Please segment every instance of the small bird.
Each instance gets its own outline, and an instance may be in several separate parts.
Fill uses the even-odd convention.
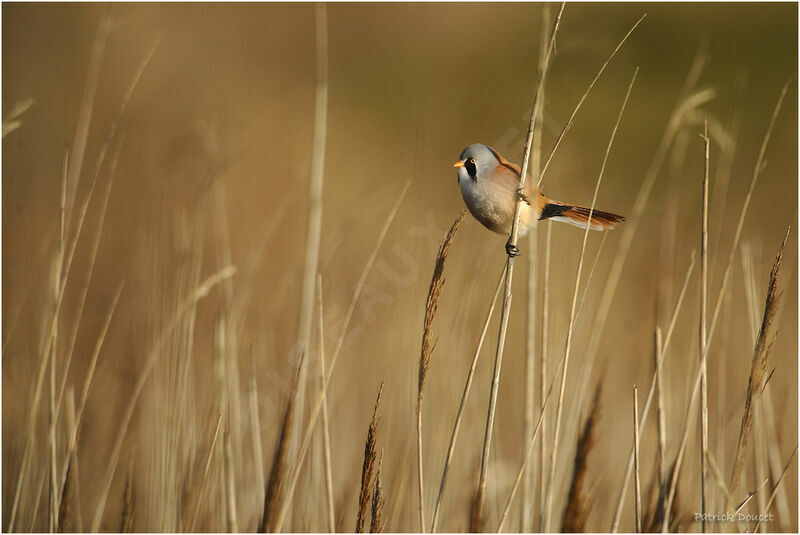
[[[565,222],[584,229],[588,226],[593,230],[612,229],[626,218],[615,214],[564,203],[547,199],[535,183],[527,177],[523,191],[519,191],[520,168],[507,160],[491,147],[481,144],[472,144],[464,149],[454,167],[458,168],[458,180],[465,203],[472,215],[489,230],[501,234],[510,234],[517,200],[521,199],[526,203],[521,206],[518,230],[518,236],[522,237],[529,231],[533,217],[539,220],[550,219]],[[519,250],[508,242],[505,249],[509,256],[518,256]]]

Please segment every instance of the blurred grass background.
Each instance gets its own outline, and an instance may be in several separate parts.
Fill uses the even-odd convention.
[[[264,497],[255,472],[269,468],[293,371],[305,247],[314,103],[314,18],[313,5],[3,4],[3,117],[20,100],[36,99],[17,130],[3,140],[3,477],[3,518],[9,514],[25,438],[25,423],[49,313],[52,252],[57,240],[63,152],[72,146],[93,43],[107,9],[112,23],[97,86],[78,197],[84,196],[109,127],[142,58],[159,42],[123,116],[111,150],[119,159],[67,383],[80,391],[97,337],[118,284],[126,283],[99,360],[80,435],[80,512],[88,529],[122,413],[147,354],[187,290],[186,280],[202,279],[229,262],[241,268],[229,288],[216,288],[170,342],[143,394],[115,476],[102,528],[116,531],[127,463],[134,461],[135,530],[186,530],[196,474],[202,471],[217,420],[215,409],[223,390],[243,415],[249,410],[252,387],[256,385],[265,468],[256,465],[247,416],[234,434],[240,529],[255,529]],[[333,348],[347,302],[380,227],[407,179],[412,181],[361,298],[329,391],[335,501],[340,529],[352,529],[364,440],[378,384],[385,379],[380,433],[390,531],[417,530],[413,430],[418,356],[425,297],[437,247],[463,204],[451,164],[468,143],[485,142],[518,163],[536,79],[543,7],[535,4],[337,4],[328,6],[330,83],[320,265],[324,288],[326,345]],[[710,299],[716,298],[739,212],[779,90],[797,70],[797,4],[591,4],[567,5],[547,86],[543,141],[545,156],[597,70],[636,18],[648,14],[597,83],[556,154],[541,185],[548,197],[588,205],[615,117],[635,66],[641,69],[612,151],[597,207],[627,215],[698,50],[709,53],[699,84],[717,93],[702,109],[727,132],[737,132],[727,188],[717,188],[721,139],[711,140]],[[630,387],[651,381],[653,328],[666,325],[692,251],[698,249],[703,150],[701,121],[683,126],[656,183],[624,269],[589,384],[603,382],[601,425],[589,465],[593,503],[587,527],[607,531],[631,440]],[[427,489],[432,499],[471,354],[502,263],[504,240],[467,218],[451,251],[435,331],[437,339],[426,389],[425,446]],[[768,162],[753,198],[742,238],[752,261],[760,321],[769,270],[787,226],[797,229],[797,84],[793,81],[766,154]],[[736,445],[753,344],[739,254],[709,361],[711,447],[726,479]],[[520,460],[522,445],[525,310],[523,266],[517,275],[490,474],[489,526],[502,508]],[[791,237],[784,269],[784,297],[769,386],[781,460],[785,463],[797,442],[797,249]],[[478,468],[493,350],[484,350],[443,510],[443,529],[464,531]],[[698,278],[695,271],[665,367],[670,458],[675,454],[697,362]],[[582,233],[568,226],[553,225],[549,354],[551,375],[562,352]],[[577,330],[568,393],[575,390],[593,316],[621,232],[613,232],[603,247]],[[325,530],[319,454],[313,448],[289,530]],[[554,510],[560,519],[570,476],[575,433],[587,407],[568,401]],[[242,303],[228,371],[223,389],[215,355],[215,325],[230,312],[228,290]],[[37,486],[48,468],[36,461],[23,491],[18,529],[46,529],[47,482],[38,514],[34,514]],[[59,321],[75,322],[91,241],[81,238]],[[698,446],[690,441],[678,494],[685,514],[699,509]],[[765,529],[797,531],[797,463],[782,484],[790,510]],[[220,530],[217,494],[204,496],[199,529]],[[655,447],[653,417],[643,439],[644,484],[650,481]],[[254,249],[264,254],[250,278],[241,278],[242,267]],[[99,223],[99,203],[92,201],[86,222],[91,236]],[[745,490],[759,484],[752,460],[745,466]],[[622,527],[633,530],[631,491]],[[587,254],[593,260],[601,240],[593,233]],[[58,337],[59,374],[68,336]],[[675,242],[663,245],[667,226]],[[46,460],[44,440],[35,449]]]

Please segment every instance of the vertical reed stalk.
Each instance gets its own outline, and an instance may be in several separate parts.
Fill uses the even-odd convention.
[[[226,517],[228,521],[227,528],[230,533],[235,533],[239,532],[237,508],[236,491],[233,457],[230,433],[226,430],[223,435],[224,445],[224,453],[225,489],[227,512]]]
[[[707,118],[704,122],[704,172],[702,186],[702,209],[701,232],[700,261],[701,283],[699,344],[699,355],[701,356],[706,345],[707,283],[708,255],[707,251],[708,243],[708,203],[709,189],[708,184],[710,159],[709,161],[710,141],[708,134]],[[707,364],[704,358],[701,363],[701,411],[700,415],[701,425],[700,449],[701,467],[701,522],[702,532],[705,533],[706,529],[707,499],[707,483],[708,469],[707,465],[708,445],[708,405]]]
[[[528,443],[533,435],[535,411],[536,312],[537,274],[536,269],[539,252],[537,230],[528,233],[527,251],[528,263],[526,306],[527,310],[526,329],[525,400],[523,446]],[[529,533],[532,529],[532,511],[534,492],[534,473],[532,466],[526,465],[520,512],[520,531]],[[550,24],[549,8],[545,6],[542,11],[541,40],[539,52],[539,79],[544,76],[546,54]],[[542,131],[541,125],[534,133],[531,154],[531,176],[539,177],[541,165]],[[537,108],[534,112],[537,124],[542,125],[546,86],[542,82],[541,98],[537,100]]]
[[[327,396],[323,393],[322,414],[323,450],[325,475],[328,530],[331,533],[335,532],[335,520],[332,477],[331,460],[330,437],[327,401]],[[323,303],[322,296],[322,279],[321,275],[317,275],[317,279],[318,333],[320,364],[320,388],[324,383],[326,372],[324,341]]]
[[[550,270],[550,259],[551,247],[552,225],[546,225],[545,261],[543,279],[541,343],[540,374],[540,388],[541,428],[542,438],[539,442],[539,486],[538,531],[542,532],[544,528],[545,510],[546,505],[544,499],[548,482],[546,478],[547,470],[547,443],[545,439],[547,435],[546,428],[547,419],[545,410],[545,389],[547,382],[547,352],[548,330]]]
[[[633,391],[633,402],[634,444],[634,470],[635,476],[634,480],[635,484],[635,526],[637,534],[642,532],[642,516],[641,497],[640,474],[639,449],[639,415],[638,388],[634,384]]]
[[[306,245],[298,334],[296,348],[298,357],[306,353],[309,347],[314,311],[314,299],[315,281],[318,267],[323,205],[323,183],[326,145],[328,94],[328,54],[327,11],[324,3],[317,3],[315,7],[316,65],[316,78],[314,124],[309,198],[308,231]],[[304,414],[306,379],[306,366],[302,365],[299,377],[298,414]],[[294,446],[296,438],[292,438],[290,443]]]
[[[509,255],[507,258],[503,305],[492,379],[489,405],[484,436],[484,440],[478,486],[475,503],[475,509],[479,518],[482,518],[485,499],[489,457],[494,425],[501,367],[512,297],[511,292],[513,277],[514,256]],[[549,46],[545,59],[543,73],[539,79],[535,93],[525,145],[519,179],[518,190],[523,192],[526,179],[536,122],[537,103],[541,98],[541,91],[547,76],[550,58],[555,44],[555,40],[565,5],[563,2],[559,11],[550,37]],[[516,248],[518,233],[520,211],[523,200],[519,199],[516,203],[511,232],[508,243],[509,248]],[[536,232],[536,222],[535,218],[529,231]]]
[[[259,396],[255,371],[256,368],[254,362],[251,367],[252,372],[250,380],[250,407],[251,429],[253,447],[257,489],[262,490],[266,490],[266,484],[264,472],[263,449],[261,435],[261,429],[259,407]],[[253,503],[258,504],[263,502],[263,496],[256,494],[253,498]]]
[[[664,405],[662,331],[660,327],[656,327],[654,341],[654,362],[656,382],[657,439],[658,471],[658,493],[657,518],[663,518],[664,514],[664,496],[666,476],[666,417]]]

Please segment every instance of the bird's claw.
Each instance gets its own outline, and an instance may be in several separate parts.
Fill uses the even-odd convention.
[[[515,190],[515,194],[516,200],[526,202],[524,203],[530,204],[530,201],[528,197],[525,193],[523,188],[518,188]]]
[[[507,255],[511,258],[517,257],[520,253],[519,248],[515,245],[511,244],[510,240],[506,243],[505,247]]]

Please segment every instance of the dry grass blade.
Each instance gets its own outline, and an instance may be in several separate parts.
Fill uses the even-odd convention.
[[[325,472],[326,494],[328,529],[331,533],[335,531],[335,516],[332,475],[329,422],[328,415],[327,396],[323,394],[322,417],[323,447],[323,461]],[[317,293],[318,316],[317,320],[318,324],[318,334],[320,365],[320,388],[324,386],[326,372],[324,341],[323,301],[322,296],[322,278],[320,274],[317,277]]]
[[[791,464],[798,452],[798,448],[796,445],[775,485],[772,490],[766,506],[762,513],[768,513],[776,496],[782,482]],[[756,523],[752,531],[754,533],[758,533],[761,521],[760,518]]]
[[[641,495],[639,451],[640,447],[639,432],[639,414],[638,389],[634,384],[633,393],[633,408],[634,412],[633,416],[634,426],[634,466],[635,498],[635,525],[637,534],[642,532],[642,518]]]
[[[562,518],[561,531],[567,533],[577,533],[584,532],[591,505],[589,498],[590,494],[586,492],[586,480],[588,465],[588,456],[595,442],[595,433],[600,415],[600,399],[602,383],[599,383],[596,389],[589,413],[585,420],[583,427],[578,437],[573,467],[573,473],[566,504]]]
[[[545,261],[543,277],[541,332],[540,379],[540,410],[542,410],[541,432],[543,437],[547,436],[546,427],[547,421],[544,409],[546,403],[547,369],[548,328],[549,312],[550,270],[550,261],[552,230],[552,225],[547,225],[545,252]],[[547,485],[547,457],[548,459],[546,440],[541,439],[539,450],[539,497],[545,496]],[[545,506],[544,500],[539,499],[539,513],[538,530],[542,532],[544,528]]]
[[[665,504],[664,497],[666,481],[666,443],[667,439],[666,422],[666,415],[664,401],[663,372],[663,353],[662,332],[660,327],[656,327],[654,341],[654,363],[656,383],[656,395],[657,403],[656,407],[657,421],[657,436],[658,474],[658,493],[657,514],[659,518],[663,517]]]
[[[753,497],[757,495],[761,488],[763,488],[765,484],[770,480],[768,478],[763,480],[759,486],[748,494],[745,498],[736,508],[733,512],[734,516],[739,514],[740,511],[751,501]]]
[[[223,466],[225,474],[226,515],[228,532],[235,533],[239,532],[238,521],[236,490],[233,457],[230,434],[227,430],[223,435],[224,447],[224,462]]]
[[[703,351],[706,346],[707,329],[706,322],[707,310],[708,230],[709,164],[710,139],[708,135],[708,122],[704,120],[704,172],[702,186],[702,206],[700,259],[701,285],[699,337],[699,348],[698,355],[702,357]],[[708,401],[707,364],[704,359],[701,363],[701,391],[700,414],[701,423],[700,444],[701,474],[701,523],[702,533],[706,532],[708,462]]]
[[[264,504],[259,525],[259,532],[264,533],[275,531],[274,526],[277,508],[280,503],[285,484],[286,478],[288,447],[294,425],[295,413],[295,407],[302,363],[305,358],[305,352],[301,357],[301,361],[295,371],[292,387],[288,399],[282,422],[281,431],[277,442],[269,477],[265,491]]]
[[[528,270],[526,284],[525,382],[524,432],[522,438],[523,448],[529,441],[534,432],[535,410],[536,327],[537,305],[537,274],[536,270],[539,254],[538,231],[528,233],[527,242]],[[520,531],[527,532],[532,531],[532,514],[534,495],[534,469],[526,465],[522,490],[520,516]],[[550,8],[545,4],[542,9],[541,38],[539,53],[539,77],[544,77],[548,34],[551,23]],[[539,177],[542,161],[542,128],[538,127],[534,132],[531,153],[531,176]],[[542,125],[544,113],[545,83],[540,89],[541,99],[537,99],[537,108],[534,112],[538,124]]]
[[[431,532],[435,532],[437,527],[440,509],[450,465],[452,461],[464,411],[474,377],[476,367],[491,318],[493,314],[500,291],[502,287],[505,275],[505,266],[497,284],[493,298],[484,322],[467,376],[458,411],[455,419],[446,457],[436,503],[434,509]]]
[[[575,323],[577,300],[590,227],[586,226],[584,233],[576,275],[564,352],[564,362],[562,370],[561,381],[557,403],[550,463],[549,480],[546,499],[546,510],[545,531],[549,530],[549,521],[552,513],[555,478],[555,473],[562,413],[571,346]],[[594,210],[609,156],[615,138],[639,69],[637,66],[628,87],[609,140],[595,187],[589,214],[590,220]]]
[[[378,412],[380,405],[384,384],[382,381],[377,396],[371,421],[368,429],[367,438],[365,443],[364,456],[361,477],[361,483],[359,497],[359,504],[356,522],[355,533],[362,533],[371,501],[371,484],[377,453],[376,447],[378,423]]]
[[[199,516],[199,511],[204,492],[207,486],[206,484],[211,466],[211,464],[216,447],[218,437],[222,422],[222,414],[219,414],[207,457],[206,460],[202,477],[199,483],[199,487],[197,492],[197,496],[189,531],[195,531],[195,527]]]
[[[462,210],[447,233],[438,251],[426,302],[419,366],[417,410],[417,447],[420,532],[425,532],[424,505],[424,488],[422,442],[422,415],[424,395],[424,388],[433,347],[432,338],[432,325],[438,308],[438,304],[445,280],[443,276],[444,264],[458,229],[466,214],[466,208]]]
[[[22,122],[18,118],[34,105],[34,98],[29,98],[25,100],[18,102],[7,116],[2,119],[2,138],[5,138],[9,134],[22,126]]]
[[[109,6],[103,16],[95,38],[92,47],[84,91],[79,109],[79,114],[76,124],[75,136],[73,142],[72,153],[67,174],[68,180],[68,186],[66,198],[68,208],[73,205],[85,153],[94,105],[94,100],[98,84],[100,69],[111,25]],[[66,218],[71,221],[71,217]]]
[[[322,229],[323,186],[328,110],[328,55],[327,12],[324,2],[315,5],[316,79],[314,118],[314,128],[312,152],[308,221],[304,269],[302,281],[302,293],[296,346],[299,355],[307,351],[309,347],[314,313],[314,302],[315,284],[319,260],[319,253]],[[298,396],[298,412],[304,414],[303,405],[305,401],[306,371],[304,367],[300,370],[300,392]],[[293,449],[295,439],[292,439]]]
[[[774,320],[781,296],[778,291],[781,266],[785,247],[789,234],[788,230],[776,256],[770,275],[763,318],[754,350],[745,401],[744,412],[742,419],[729,490],[733,497],[736,493],[740,483],[745,454],[749,437],[752,431],[754,402],[761,394],[768,366],[767,361],[772,349],[772,343],[769,341]]]
[[[382,450],[377,472],[376,475],[372,500],[370,533],[380,533],[384,532],[384,523],[383,514],[385,499],[383,492],[381,472],[382,474],[383,456],[383,452]]]

